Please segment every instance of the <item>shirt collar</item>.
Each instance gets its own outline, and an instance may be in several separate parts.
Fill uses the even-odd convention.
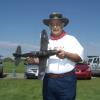
[[[55,36],[51,33],[50,37],[52,41],[53,40],[57,40],[65,36],[66,35],[65,31],[61,31],[63,32],[58,36]]]

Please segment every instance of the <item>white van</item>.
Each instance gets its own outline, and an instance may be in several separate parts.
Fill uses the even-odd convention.
[[[100,56],[88,56],[88,63],[91,69],[92,75],[100,75]]]
[[[25,78],[29,79],[33,79],[38,78],[39,68],[39,66],[34,64],[26,64],[25,67],[26,67],[25,70]]]

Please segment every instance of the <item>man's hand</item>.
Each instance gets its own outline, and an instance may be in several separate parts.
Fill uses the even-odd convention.
[[[58,50],[57,57],[61,58],[59,59],[64,59],[65,57],[65,51],[63,50]]]
[[[39,64],[39,58],[27,57],[27,63],[30,64]]]
[[[58,56],[61,60],[62,59],[66,58],[71,60],[75,62],[77,62],[82,61],[81,57],[77,54],[68,52],[66,52],[63,50],[59,50],[57,54],[57,58]]]

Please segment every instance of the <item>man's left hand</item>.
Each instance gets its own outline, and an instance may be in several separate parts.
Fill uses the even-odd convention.
[[[65,57],[65,51],[63,50],[58,50],[57,57],[61,58],[59,59],[64,59]]]

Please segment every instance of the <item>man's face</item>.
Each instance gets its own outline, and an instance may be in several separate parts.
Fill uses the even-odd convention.
[[[49,26],[53,35],[58,36],[60,35],[63,29],[64,24],[63,24],[61,20],[60,20],[54,19],[56,20],[51,20],[50,25]]]

